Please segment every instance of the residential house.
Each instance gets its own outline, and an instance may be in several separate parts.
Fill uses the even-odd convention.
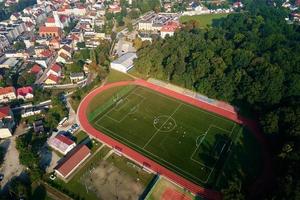
[[[67,137],[61,134],[59,134],[54,137],[50,138],[48,142],[49,146],[56,150],[64,155],[65,155],[70,151],[76,146],[76,143],[74,141]]]
[[[42,109],[38,107],[26,107],[22,109],[21,112],[21,117],[24,118],[31,116],[33,116],[41,113],[42,111]]]
[[[0,139],[6,138],[12,136],[12,130],[15,125],[14,118],[13,119],[13,114],[9,106],[4,106],[6,107],[0,107]]]
[[[0,88],[0,103],[3,103],[8,102],[17,98],[16,96],[15,89],[15,88],[10,86],[8,87]]]
[[[17,21],[20,17],[21,15],[18,13],[13,13],[12,15],[11,13],[10,20],[13,21]]]
[[[0,53],[3,53],[10,45],[10,44],[6,36],[2,35],[0,35]]]
[[[59,84],[58,83],[60,78],[58,76],[52,74],[48,75],[48,76],[44,83],[47,85]]]
[[[57,57],[56,62],[62,63],[66,63],[70,62],[71,58],[71,57],[64,53],[59,53]]]
[[[79,147],[78,147],[68,154],[66,158],[55,167],[55,173],[65,180],[83,163],[91,154],[90,149],[85,145],[79,145]]]
[[[59,49],[60,47],[60,39],[59,38],[55,38],[55,37],[51,39],[49,43],[49,46],[54,49]]]
[[[41,76],[43,74],[43,70],[42,69],[38,64],[34,64],[32,68],[30,69],[30,73],[35,74],[37,78]]]
[[[165,25],[161,28],[160,33],[161,37],[164,38],[168,35],[169,36],[173,36],[176,30],[180,27],[178,22],[173,21],[171,22],[170,22]]]
[[[72,57],[73,49],[70,47],[66,45],[65,45],[63,46],[62,46],[60,50],[59,49],[58,54],[63,53],[70,57]]]
[[[82,72],[78,72],[76,73],[72,73],[70,74],[70,78],[71,82],[76,83],[79,81],[83,80],[84,78],[84,73]]]
[[[37,120],[33,122],[33,128],[35,133],[40,133],[44,132],[44,124],[43,120],[39,119],[41,120]]]
[[[17,98],[20,99],[26,100],[31,99],[35,96],[33,96],[33,91],[32,87],[28,86],[26,87],[18,88],[17,91]]]
[[[51,73],[52,74],[59,77],[60,75],[61,77],[61,66],[56,63],[54,64],[53,64],[48,72],[47,71],[47,75],[48,77]]]

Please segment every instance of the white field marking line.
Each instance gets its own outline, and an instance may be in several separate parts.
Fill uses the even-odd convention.
[[[203,112],[215,117],[219,118],[222,120],[230,122],[234,124],[234,125],[236,124],[232,121],[225,118],[221,117],[217,115],[211,114],[210,112],[203,110],[202,109],[189,104],[186,102],[175,99],[176,98],[172,98],[166,95],[160,94],[160,92],[156,92],[152,91],[149,89],[150,90],[146,90],[146,92],[150,92],[154,94],[158,95],[164,98],[166,98],[174,102],[183,104],[184,105],[186,105],[201,112]],[[197,180],[205,183],[208,181],[209,177],[207,179],[206,182],[205,182],[197,177],[181,169],[165,160],[155,155],[143,148],[143,150],[157,158],[164,161],[166,163],[167,163],[175,168],[176,168],[186,174],[188,174],[192,177]],[[98,124],[98,119],[97,122],[96,122],[98,126],[102,127],[112,133],[116,136],[120,138],[124,139],[128,142],[135,146],[140,147],[130,141],[125,138],[119,136],[115,133],[104,127]],[[206,165],[197,161],[200,165],[212,170],[209,176],[210,176],[214,168],[209,167]],[[220,128],[216,126],[214,126],[217,128]],[[137,88],[133,89],[136,90],[137,90]],[[143,87],[142,90],[145,90]],[[184,102],[184,104],[182,103],[183,102]],[[132,90],[131,92],[133,92]],[[182,173],[181,174],[182,176]]]
[[[169,120],[177,111],[183,104],[181,102],[177,107],[171,114],[170,116],[169,114],[169,116],[165,122],[161,125],[159,129],[156,130],[156,131],[151,137],[148,141],[143,147],[143,149],[148,145],[157,134],[160,130]]]
[[[97,121],[99,121],[105,116],[106,116],[107,113],[114,109],[115,105],[114,105],[110,106],[110,107],[107,112],[94,122],[97,123],[99,122]],[[126,94],[124,95],[130,95],[133,91],[137,89],[138,88],[134,88]],[[95,119],[100,115],[104,112],[99,113],[96,117],[95,115],[94,119]]]
[[[226,121],[224,122],[229,122],[233,124],[233,129],[232,127],[231,131],[224,129],[214,125],[215,127],[225,131],[229,133],[232,132],[236,125],[236,123],[235,122],[228,119],[224,117],[222,117],[217,114],[209,112],[199,107],[197,107],[186,102],[173,97],[168,96],[163,94],[159,92],[154,91],[148,88],[146,88],[140,87],[140,89],[144,90],[144,91],[152,93],[160,96],[164,98],[166,98],[170,100],[178,103],[178,102],[184,105],[188,106],[197,111],[199,111],[203,113],[205,113],[209,115],[220,119],[221,120]],[[133,93],[138,89],[136,88],[134,92]]]
[[[122,100],[121,98],[119,101],[123,100],[122,101],[122,102],[119,103],[123,103],[122,104],[119,108],[115,108],[119,105],[117,105],[119,102],[117,102],[113,109],[111,110],[120,111],[121,108],[125,105],[126,105],[126,102],[127,104],[129,100],[127,97],[124,99]]]
[[[130,109],[129,110],[126,114],[127,115],[125,115],[119,120],[114,120],[117,121],[119,123],[121,123],[128,115],[132,113]],[[139,103],[134,106],[138,106],[146,99],[141,99]],[[105,115],[112,119],[112,117],[107,115],[110,113],[108,113]]]
[[[227,133],[230,133],[231,135],[232,131],[233,130],[229,130],[231,131],[221,128],[220,127],[213,124],[211,126],[215,128],[223,131]]]
[[[154,126],[155,122],[155,118],[154,120],[152,125],[153,125],[156,130],[160,130],[162,132],[169,132],[174,130],[177,126],[176,120],[174,118],[167,115],[161,115],[157,117],[156,118],[156,119],[160,117],[167,117],[168,119],[167,120],[173,119],[171,120],[173,120],[175,124],[174,125],[171,129],[165,130],[164,131],[162,130],[161,129],[163,125],[159,128],[156,128],[155,124]]]
[[[213,169],[209,175],[205,183],[207,183],[208,182],[211,175],[213,171],[214,171],[217,164],[221,156],[219,158],[215,163],[213,167]],[[242,129],[242,127],[240,127],[240,129],[238,133],[238,136],[235,137],[235,142],[238,137]],[[230,149],[232,144],[232,141],[231,143],[228,149]],[[228,156],[227,157],[228,159]]]
[[[233,142],[231,142],[230,146],[228,148],[229,153],[226,158],[224,163],[223,166],[226,166],[229,159],[233,151],[231,149],[232,143],[236,143],[237,139],[239,138],[241,133],[243,129],[243,127],[240,127],[240,129],[236,137],[235,137]],[[217,186],[220,180],[221,176],[219,176],[216,182],[216,184]]]
[[[182,100],[178,99],[174,97],[171,97],[167,95],[163,94],[160,92],[154,91],[148,88],[146,88],[150,91],[145,90],[148,92],[151,92],[152,93],[168,99],[172,101],[183,103],[183,104],[192,108],[199,111],[207,114],[214,117],[218,118],[227,122],[230,122],[234,124],[237,123],[233,121],[226,118],[222,116],[220,116],[216,113],[214,113],[207,111],[200,107],[195,106],[189,103]],[[144,89],[143,87],[142,89]]]
[[[145,149],[143,149],[139,146],[135,144],[127,139],[121,136],[120,136],[109,129],[104,127],[100,125],[96,125],[99,127],[103,127],[101,128],[105,129],[116,137],[120,139],[126,140],[128,142],[132,145],[137,147],[138,148],[142,149],[140,150],[136,150],[135,148],[135,151],[137,151],[142,154],[144,153],[141,151],[144,151],[149,154],[155,157],[159,160],[165,162],[166,164],[171,166],[182,172],[175,171],[176,174],[179,174],[184,177],[186,175],[187,175],[195,179],[196,180],[203,182],[203,180],[184,170],[171,163],[160,157],[156,155]],[[200,164],[203,166],[211,170],[213,170],[212,169],[204,164]],[[161,165],[163,165],[164,164],[160,164],[158,161],[154,161],[157,163]],[[123,144],[124,144],[122,141],[120,142]],[[127,145],[125,143],[125,146],[129,146]],[[146,155],[143,156],[147,157]],[[133,147],[128,147],[131,148]],[[118,140],[117,138],[116,140]],[[133,157],[132,159],[134,159]]]
[[[209,131],[211,127],[215,127],[215,128],[228,132],[230,132],[226,130],[215,125],[213,125],[211,124],[205,133],[205,136],[202,137],[201,140],[199,144],[194,151],[191,156],[190,159],[195,162],[201,165],[203,165],[208,168],[212,170],[211,171],[208,177],[204,183],[207,183],[212,172],[214,171],[215,167],[219,160],[225,147],[225,143],[223,146],[221,152],[220,152],[218,157],[214,159],[216,159],[216,160],[213,167],[209,167],[201,162],[193,158],[195,153],[199,150],[198,149],[202,143]],[[230,133],[230,139],[231,137],[233,132],[233,128],[232,131]]]
[[[212,125],[211,124],[205,132],[204,136],[202,136],[202,137],[199,144],[197,145],[196,146],[195,150],[193,152],[190,157],[191,160],[201,165],[204,165],[202,162],[198,161],[193,158],[195,153],[196,153],[198,149],[201,145],[208,133]]]
[[[130,113],[131,115],[131,110],[129,109],[127,113],[119,120],[112,118],[114,117],[109,116],[109,115],[112,111],[116,111],[113,109],[110,110],[110,111],[105,114],[105,116],[115,121],[116,122],[121,123]],[[146,99],[142,97],[144,99],[140,99],[140,102],[137,102],[139,103],[134,106],[138,106]],[[131,100],[128,100],[128,104],[130,101]],[[119,111],[117,110],[116,110],[117,112]],[[125,105],[127,104],[122,104]],[[131,93],[130,95],[132,95]]]

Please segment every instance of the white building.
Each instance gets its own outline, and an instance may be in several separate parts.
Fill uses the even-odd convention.
[[[125,73],[130,69],[133,67],[133,60],[138,57],[137,56],[136,53],[127,53],[123,55],[117,59],[115,61],[111,62],[111,68]]]

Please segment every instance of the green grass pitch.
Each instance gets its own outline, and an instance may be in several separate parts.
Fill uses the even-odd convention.
[[[231,121],[212,113],[208,112],[176,99],[161,94],[146,88],[139,86],[128,86],[110,89],[102,93],[94,98],[88,111],[91,124],[97,129],[148,157],[180,175],[198,184],[205,185],[213,185],[217,178],[225,158],[229,153],[233,142],[237,139],[244,128],[232,121]],[[100,108],[105,105],[105,109]],[[109,107],[107,102],[110,102]],[[102,112],[97,113],[97,110]]]

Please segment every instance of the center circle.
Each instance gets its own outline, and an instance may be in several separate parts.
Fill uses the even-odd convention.
[[[171,116],[165,115],[160,115],[162,116],[155,117],[153,121],[153,125],[158,131],[165,132],[169,132],[173,130],[174,130],[177,125],[176,126],[176,121]]]

